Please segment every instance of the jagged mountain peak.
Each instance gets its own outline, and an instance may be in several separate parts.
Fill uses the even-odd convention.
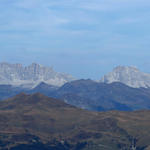
[[[140,71],[137,67],[133,66],[118,66],[114,68],[113,71],[126,71],[124,70],[133,71],[138,71],[139,72]]]
[[[103,76],[100,81],[101,82],[107,83],[120,82],[132,87],[137,88],[142,87],[146,87],[144,88],[150,87],[150,74],[142,72],[137,68],[133,66],[118,66],[114,68],[112,72],[108,73],[108,74]]]
[[[74,80],[74,78],[70,75],[56,72],[52,67],[47,67],[36,63],[32,63],[32,64],[28,66],[24,66],[21,64],[10,64],[6,62],[2,62],[1,64],[0,62],[0,84],[7,85],[23,86],[24,87],[34,87],[40,83],[43,82],[50,85],[60,86],[67,82]]]
[[[33,63],[28,66],[24,67],[26,68],[30,68],[43,69],[48,69],[54,71],[53,67],[49,66],[44,66],[44,65],[33,62]]]

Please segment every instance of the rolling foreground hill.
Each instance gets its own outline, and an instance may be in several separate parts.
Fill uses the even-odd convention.
[[[135,147],[139,150],[150,150],[150,111],[124,112],[113,111],[109,112],[92,112],[76,108],[63,102],[59,100],[47,97],[39,93],[28,95],[22,93],[6,101],[0,102],[0,149],[3,150],[131,150],[131,147]]]

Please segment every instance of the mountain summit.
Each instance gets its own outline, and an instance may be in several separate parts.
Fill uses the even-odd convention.
[[[20,64],[14,64],[4,63],[0,63],[0,84],[8,85],[8,84],[16,86],[18,86],[22,85],[26,87],[33,87],[37,85],[42,82],[44,82],[51,85],[60,86],[69,81],[72,81],[74,78],[70,75],[69,75],[62,73],[58,73],[54,71],[52,67],[47,67],[34,63],[33,63],[30,65],[25,67]]]
[[[114,68],[112,72],[109,73],[103,77],[102,78],[100,81],[106,83],[120,82],[125,84],[131,87],[137,88],[141,87],[145,87],[144,88],[150,87],[150,74],[146,73],[144,73],[139,70],[135,67],[129,66],[119,66],[115,68]]]

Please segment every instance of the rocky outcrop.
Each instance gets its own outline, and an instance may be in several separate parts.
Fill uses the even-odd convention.
[[[72,81],[74,78],[72,76],[62,73],[58,73],[54,71],[52,67],[47,67],[34,63],[33,63],[30,65],[25,67],[20,64],[14,64],[4,63],[0,63],[0,84],[6,85],[10,84],[9,85],[21,86],[22,85],[24,87],[33,87],[37,85],[42,82],[46,82],[45,83],[57,86],[60,86],[69,81]]]
[[[150,87],[150,74],[146,73],[144,73],[139,70],[135,67],[119,66],[115,68],[114,68],[112,72],[109,73],[103,77],[102,78],[100,81],[101,82],[107,83],[120,82],[125,84],[131,87],[137,88],[142,87],[146,87],[144,88]]]

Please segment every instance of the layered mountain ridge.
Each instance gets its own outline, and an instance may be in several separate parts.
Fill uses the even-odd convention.
[[[3,63],[0,66],[0,80],[4,85],[0,84],[0,99],[6,99],[2,101],[0,103],[0,150],[71,150],[121,150],[129,150],[133,149],[142,150],[149,150],[150,146],[149,142],[150,124],[150,89],[148,83],[148,74],[142,73],[134,67],[118,67],[114,69],[114,72],[100,82],[98,82],[88,79],[75,80],[61,76],[52,69],[36,64],[26,67],[19,64],[13,65]],[[57,76],[60,81],[65,81],[61,87],[56,86],[57,81],[52,85],[51,79],[56,79]],[[32,85],[33,88],[23,88]],[[130,82],[134,79],[135,82]],[[147,79],[147,84],[144,80]],[[11,85],[5,85],[9,83]],[[135,88],[136,85],[139,88]],[[13,98],[7,98],[13,96]]]
[[[21,64],[11,64],[4,62],[0,64],[0,85],[7,85],[20,86],[23,88],[32,88],[43,82],[47,84],[57,86],[61,86],[66,83],[75,80],[72,76],[67,74],[55,72],[52,67],[47,67],[40,65],[36,63],[32,63],[32,64],[28,66],[24,66]],[[107,83],[120,82],[125,84],[131,87],[138,88],[142,87],[146,88],[150,87],[150,74],[148,73],[141,72],[140,70],[135,67],[129,66],[119,66],[115,68],[114,67],[113,71],[105,75],[101,78],[100,82]]]
[[[48,84],[56,86],[60,86],[67,82],[74,80],[74,78],[70,75],[62,73],[58,73],[55,71],[54,71],[52,67],[47,67],[34,63],[33,63],[30,65],[25,67],[20,64],[14,64],[4,63],[0,63],[0,84],[7,85],[20,86],[29,88],[34,87],[40,83],[40,82],[44,82]]]
[[[67,103],[75,106],[81,108],[89,110],[98,111],[118,110],[125,111],[129,111],[145,109],[150,109],[150,88],[133,88],[119,82],[114,82],[109,84],[107,83],[99,83],[92,80],[85,80],[81,79],[83,80],[77,80],[70,82],[66,83],[62,86],[58,88],[59,87],[52,86],[47,84],[43,82],[39,84],[39,85],[32,89],[26,89],[18,87],[14,87],[10,85],[0,85],[0,100],[4,100],[15,95],[21,93],[19,92],[24,92],[29,94],[33,94],[39,92],[50,97],[58,98]]]
[[[108,75],[107,75],[99,82],[94,81],[89,79],[87,80],[82,79],[78,80],[71,81],[74,79],[67,76],[67,77],[55,72],[52,68],[48,67],[44,67],[37,64],[33,64],[27,67],[23,67],[22,65],[18,64],[13,65],[6,63],[1,63],[0,66],[1,70],[0,71],[0,101],[16,95],[17,93],[24,92],[30,94],[34,93],[39,92],[50,97],[54,97],[62,100],[67,103],[83,109],[98,111],[118,110],[125,111],[130,111],[144,109],[150,109],[150,89],[148,85],[149,83],[149,74],[144,73],[140,72],[137,68],[133,67],[122,67],[120,66],[114,69],[114,71]],[[63,85],[58,87],[57,81],[62,81],[63,81]],[[56,79],[58,77],[54,85],[53,86],[51,81]],[[32,84],[32,89],[26,87]],[[6,83],[11,85],[2,85],[2,83]],[[16,82],[18,86],[14,86]],[[139,88],[135,88],[136,85]],[[3,80],[2,76],[5,78]],[[59,83],[60,86],[62,82]]]

